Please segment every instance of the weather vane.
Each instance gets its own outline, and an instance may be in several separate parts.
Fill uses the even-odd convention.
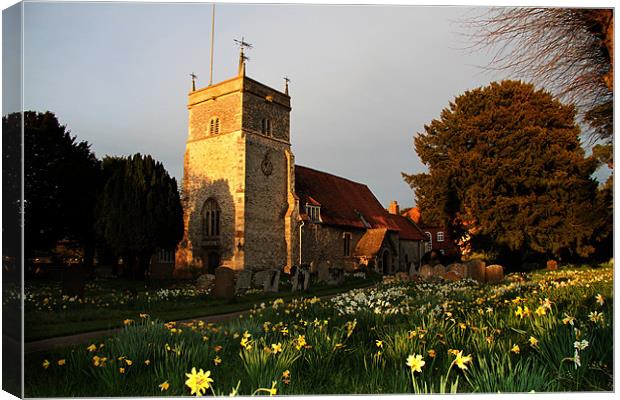
[[[196,75],[192,72],[190,75],[190,76],[192,79],[192,91],[195,91],[196,89],[196,85],[195,85],[197,77],[197,75]]]
[[[245,61],[250,59],[244,54],[244,49],[251,49],[252,45],[244,40],[244,38],[242,35],[241,40],[234,39],[234,42],[238,45],[240,49],[239,66],[239,75],[241,76],[245,76]]]

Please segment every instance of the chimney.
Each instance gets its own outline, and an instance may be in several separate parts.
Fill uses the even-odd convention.
[[[396,200],[394,200],[390,202],[389,208],[388,210],[390,214],[399,215],[400,215],[399,210],[399,206]]]

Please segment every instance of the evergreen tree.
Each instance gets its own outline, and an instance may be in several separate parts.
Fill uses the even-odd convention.
[[[592,158],[586,158],[579,139],[580,130],[575,123],[575,109],[556,100],[548,93],[517,81],[504,81],[470,91],[458,97],[415,138],[415,148],[423,163],[428,166],[429,172],[403,176],[415,191],[424,219],[449,226],[453,239],[469,236],[473,251],[485,251],[496,255],[504,262],[516,264],[533,257],[558,257],[576,254],[584,256],[594,251],[590,240],[601,218],[599,208],[595,204],[597,183],[591,176],[598,162]]]
[[[16,158],[21,160],[21,136],[22,122],[24,131],[23,142],[24,157],[23,162],[24,186],[25,254],[30,257],[36,249],[48,249],[61,239],[77,240],[84,248],[87,265],[92,261],[94,245],[94,210],[100,175],[100,165],[87,142],[78,142],[51,112],[40,113],[29,111],[23,114],[15,113],[3,117],[3,158],[9,168],[3,174],[8,191],[3,194],[3,209],[11,219],[11,224],[19,221],[19,209],[21,205],[21,196],[19,170],[14,167]]]
[[[135,278],[143,277],[151,257],[157,248],[168,249],[174,247],[182,237],[183,231],[182,210],[176,180],[169,175],[161,163],[155,161],[149,155],[143,156],[137,154],[127,158],[107,157],[103,160],[103,169],[105,183],[99,205],[97,228],[107,247],[123,258],[129,267],[129,273]]]

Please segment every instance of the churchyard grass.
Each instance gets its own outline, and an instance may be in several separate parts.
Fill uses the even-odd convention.
[[[155,289],[136,281],[117,279],[97,279],[86,285],[84,299],[72,298],[61,294],[60,284],[52,282],[34,282],[26,286],[25,307],[25,340],[30,341],[92,331],[122,327],[124,319],[130,319],[139,313],[148,313],[154,318],[162,320],[178,320],[246,310],[251,308],[256,302],[272,300],[279,297],[290,298],[297,296],[324,296],[355,288],[373,285],[377,280],[356,278],[352,277],[339,286],[315,285],[306,293],[292,293],[288,291],[280,293],[265,293],[255,290],[245,295],[228,300],[216,300],[208,291],[195,289],[192,282],[170,284],[166,287]],[[3,304],[18,300],[17,292],[13,291],[4,296]]]
[[[283,394],[504,392],[613,391],[613,264],[593,267],[581,266],[523,274],[510,274],[501,284],[487,285],[468,280],[440,283],[400,282],[389,278],[375,288],[356,289],[329,299],[314,298],[264,301],[244,317],[220,324],[160,322],[147,315],[136,316],[115,336],[89,344],[26,356],[26,395],[35,397],[52,396],[83,396],[190,395],[186,374],[196,368],[194,376],[209,377],[212,381],[201,379],[203,394]],[[197,388],[195,378],[189,385]]]

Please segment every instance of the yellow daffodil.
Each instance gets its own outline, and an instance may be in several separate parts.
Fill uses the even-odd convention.
[[[562,319],[562,321],[564,325],[569,324],[572,326],[574,326],[574,324],[575,318],[565,313],[564,314],[565,318]]]
[[[158,385],[161,391],[167,391],[169,389],[170,385],[168,382],[169,381],[166,381]]]
[[[60,366],[64,366],[66,363],[66,359],[61,359],[57,361],[57,364]]]
[[[375,343],[378,348],[383,348],[383,341],[379,340],[375,340],[377,341]]]
[[[124,325],[129,325],[135,322],[133,321],[135,320],[129,319],[125,319],[123,322]]]
[[[123,374],[125,373],[125,368],[121,367],[120,366],[119,371],[122,375]]]
[[[598,312],[599,311],[596,311],[589,313],[588,317],[590,321],[597,323],[599,322],[603,323],[604,322],[604,318],[603,314]]]
[[[147,367],[148,366],[150,365],[150,359],[149,361],[148,359],[144,361],[144,363]]]
[[[299,350],[304,347],[306,346],[305,335],[299,335],[297,339],[296,338],[296,342],[295,346],[297,350]]]
[[[459,351],[455,354],[456,358],[454,362],[457,366],[458,367],[463,370],[466,370],[467,368],[466,364],[471,363],[472,359],[471,355],[464,356],[462,355],[462,351]]]
[[[597,302],[600,306],[604,305],[604,298],[600,293],[598,294],[597,294],[595,298]]]
[[[282,352],[282,347],[281,343],[278,342],[277,344],[272,344],[271,347],[271,351],[274,353],[272,354],[277,354],[281,352]]]
[[[436,351],[433,349],[431,349],[427,351],[428,356],[431,358],[435,358],[436,354]]]
[[[459,328],[464,330],[465,328],[466,330],[466,324],[464,323],[459,323]]]
[[[218,356],[216,356],[213,361],[216,366],[220,365],[222,363],[222,359]]]
[[[531,336],[530,335],[529,342],[531,346],[537,346],[539,342],[535,337]]]
[[[139,317],[143,319],[149,318],[149,315],[145,313],[141,313],[140,312]]]
[[[290,372],[289,370],[285,370],[282,375],[282,379],[283,383],[284,383],[288,385],[290,382]]]
[[[425,365],[425,361],[423,360],[422,355],[418,355],[414,354],[413,355],[409,355],[406,362],[406,365],[409,366],[412,372],[417,372],[421,373],[422,372],[421,368]]]
[[[94,344],[92,344],[86,348],[89,352],[93,352],[97,350],[97,346]]]
[[[214,345],[214,350],[217,354],[219,352],[224,348],[220,345],[216,345],[215,347]]]
[[[520,349],[518,345],[519,344],[515,344],[515,346],[514,344],[510,351],[516,354],[519,354],[520,353]]]
[[[186,373],[186,377],[188,378],[185,383],[191,390],[190,394],[194,394],[197,396],[201,396],[206,393],[206,390],[210,388],[210,383],[214,382],[210,377],[211,372],[207,371],[205,372],[201,369],[197,372],[195,367],[193,367],[190,373]]]
[[[126,364],[129,366],[131,366],[133,362],[131,360],[127,359],[125,359]]]
[[[42,363],[43,368],[45,369],[49,368],[50,364],[50,363],[46,358]]]
[[[544,306],[540,306],[535,310],[536,315],[541,316],[546,315],[546,308],[542,307]]]

